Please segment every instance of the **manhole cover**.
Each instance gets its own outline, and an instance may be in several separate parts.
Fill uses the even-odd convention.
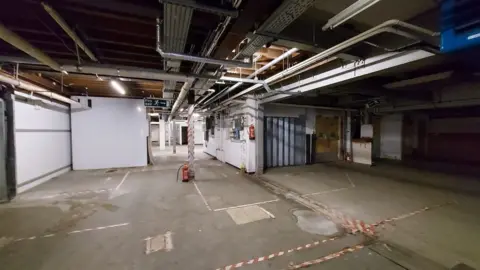
[[[309,210],[297,210],[293,212],[297,219],[297,225],[304,231],[309,233],[327,236],[332,236],[337,235],[343,233],[342,228],[338,226],[333,222],[327,218],[323,215]]]

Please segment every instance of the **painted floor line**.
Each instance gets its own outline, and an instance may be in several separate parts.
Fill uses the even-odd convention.
[[[121,181],[116,187],[115,190],[118,190],[120,187],[125,181],[130,173],[130,171],[127,171],[125,175]]]
[[[212,209],[209,205],[202,193],[198,187],[195,180],[194,179],[193,183],[198,193],[201,197],[205,205],[209,211],[212,211]]]
[[[273,253],[272,254],[258,257],[233,264],[218,268],[215,270],[227,270],[239,268],[246,265],[250,265],[256,263],[269,260],[278,257],[298,251],[315,247],[321,244],[339,239],[340,238],[332,237],[334,238],[325,239],[321,241],[317,241],[290,249]]]
[[[89,228],[80,230],[76,230],[65,233],[68,235],[82,233],[92,231],[96,231],[125,226],[129,225],[131,223],[121,223],[119,224],[115,224],[106,226],[102,226],[93,228]],[[33,236],[29,237],[19,238],[12,240],[12,242],[18,242],[28,240],[33,240],[37,239],[48,238],[61,235],[66,235],[63,233],[59,233],[55,234],[49,234],[38,236]]]
[[[229,207],[222,208],[212,210],[214,211],[222,211],[232,209],[246,207],[248,206],[259,205],[275,202],[279,201],[279,199],[273,199],[275,200],[271,200],[259,202],[248,204],[241,205]]]
[[[261,207],[259,208],[264,212],[269,216],[270,216],[270,218],[274,219],[275,217],[272,213],[265,209]]]
[[[408,213],[382,220],[383,221],[379,221],[372,224],[374,226],[378,226],[387,223],[400,220],[414,216],[424,212],[438,208],[457,203],[452,201],[453,202],[448,202],[431,206],[427,206],[418,210]]]
[[[349,181],[351,185],[351,187],[355,188],[356,187],[354,183],[347,172],[345,172],[345,174],[347,177],[347,178]]]
[[[302,195],[302,197],[318,195],[329,194],[329,193],[333,193],[345,190],[351,189],[354,187],[344,187],[346,188],[342,188],[330,190],[319,192],[311,193]]]

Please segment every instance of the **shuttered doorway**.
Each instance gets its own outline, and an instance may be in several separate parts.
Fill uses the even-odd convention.
[[[306,156],[305,137],[305,118],[283,117],[265,117],[265,134],[264,139],[265,167],[267,168],[300,165],[304,165]]]

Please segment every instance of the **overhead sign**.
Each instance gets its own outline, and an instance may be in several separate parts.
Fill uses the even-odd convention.
[[[146,98],[145,97],[144,102],[145,107],[158,108],[167,108],[171,107],[171,100],[162,99],[158,98]]]

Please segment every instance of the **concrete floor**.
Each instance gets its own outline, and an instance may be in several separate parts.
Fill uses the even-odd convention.
[[[389,252],[392,259],[409,269],[428,269],[420,266],[427,261],[443,269],[462,263],[480,269],[480,207],[480,199],[479,195],[480,183],[477,179],[438,173],[389,164],[384,166],[370,167],[337,163],[328,163],[309,166],[271,169],[262,178],[278,184],[343,214],[373,224],[392,218],[399,218],[396,221],[377,227],[378,240],[400,249],[399,253],[407,253],[410,259],[406,260],[403,255]]]
[[[9,204],[0,205],[0,269],[234,269],[226,267],[253,260],[251,264],[243,264],[244,269],[289,269],[293,266],[332,254],[327,261],[314,265],[309,269],[405,269],[404,265],[414,265],[410,269],[439,269],[462,262],[478,267],[479,232],[478,198],[374,176],[348,169],[321,165],[270,170],[265,174],[265,178],[350,215],[371,222],[437,204],[454,201],[459,204],[442,206],[398,221],[393,225],[385,225],[376,241],[359,234],[346,234],[335,224],[294,201],[270,192],[255,180],[240,174],[237,169],[212,159],[196,147],[196,182],[183,183],[175,181],[177,170],[187,158],[186,147],[180,146],[175,156],[169,151],[155,150],[155,165],[146,167],[70,172],[22,194]],[[232,215],[240,210],[242,219],[255,218],[247,209],[258,209],[267,216],[260,220],[237,225]],[[311,213],[301,219],[293,215],[300,212]],[[324,229],[333,227],[338,231],[333,236]],[[358,250],[343,250],[356,245]],[[315,217],[312,224],[309,216]]]

